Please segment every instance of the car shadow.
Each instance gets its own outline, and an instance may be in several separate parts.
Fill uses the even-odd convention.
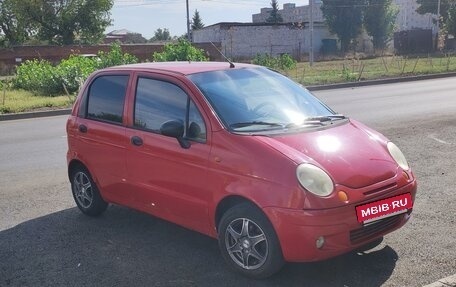
[[[287,264],[281,272],[270,278],[261,281],[251,280],[230,271],[225,264],[219,252],[216,240],[159,219],[123,207],[112,206],[99,218],[90,218],[80,213],[78,209],[72,208],[27,221],[9,229],[0,231],[0,286],[191,286],[380,286],[390,277],[395,267],[398,255],[391,247],[382,245],[365,254],[357,254],[353,253],[322,262],[301,264]]]

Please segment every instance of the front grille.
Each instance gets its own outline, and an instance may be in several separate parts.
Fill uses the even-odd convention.
[[[377,222],[367,225],[355,230],[350,231],[350,240],[352,244],[356,244],[362,242],[382,233],[394,228],[398,225],[400,221],[404,214],[402,214],[380,220]]]
[[[369,195],[380,192],[385,191],[389,189],[397,187],[397,183],[392,183],[385,186],[382,186],[382,187],[367,191],[362,194],[366,195]]]

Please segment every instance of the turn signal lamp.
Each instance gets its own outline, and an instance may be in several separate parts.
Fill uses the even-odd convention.
[[[348,196],[346,192],[342,191],[338,191],[338,196],[339,200],[343,202],[347,202],[348,200]]]

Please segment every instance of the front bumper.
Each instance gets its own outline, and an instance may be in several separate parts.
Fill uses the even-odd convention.
[[[282,208],[268,207],[263,210],[274,226],[280,242],[284,259],[290,262],[304,262],[319,261],[352,251],[378,238],[399,228],[405,224],[410,217],[411,209],[406,213],[383,219],[369,225],[364,225],[358,222],[354,203],[345,206],[329,209],[307,210],[295,210]],[[412,182],[388,194],[384,197],[389,197],[411,192],[413,201],[416,195],[417,185],[415,179]],[[316,242],[319,237],[324,237],[324,245],[320,248],[316,248]]]

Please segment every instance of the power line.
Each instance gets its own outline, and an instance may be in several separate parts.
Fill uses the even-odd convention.
[[[117,8],[128,7],[148,6],[174,4],[182,3],[182,0],[144,0],[136,1],[120,0],[116,0],[114,4]],[[200,0],[192,2],[200,2],[211,3],[218,4],[216,3],[230,4],[240,6],[251,6],[256,4],[260,5],[264,5],[266,1],[243,1],[237,0],[239,1],[233,0]]]

